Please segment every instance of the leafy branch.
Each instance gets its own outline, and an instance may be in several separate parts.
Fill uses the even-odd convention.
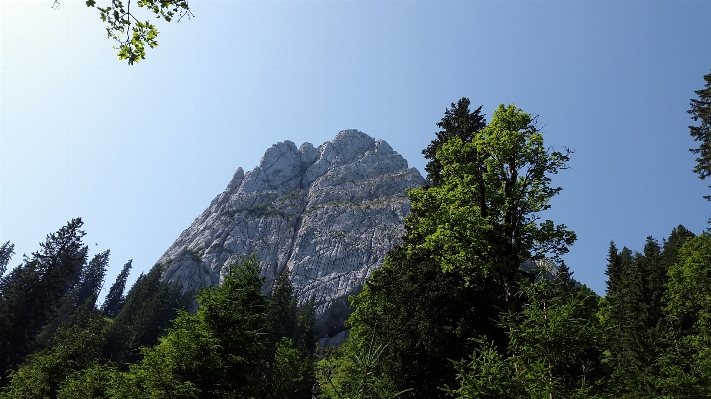
[[[159,44],[156,39],[159,32],[155,25],[148,20],[142,21],[137,18],[131,8],[132,0],[127,0],[126,4],[121,0],[111,0],[110,4],[104,7],[97,6],[96,0],[86,0],[87,7],[92,7],[99,10],[101,20],[107,24],[106,29],[107,37],[114,40],[117,44],[114,49],[118,50],[118,56],[120,60],[128,60],[128,64],[131,65],[144,59],[146,54],[146,46],[153,48]],[[189,19],[194,17],[187,0],[138,0],[136,5],[153,13],[157,19],[164,19],[167,23],[175,19],[179,22],[185,17]],[[60,5],[59,0],[55,0],[51,8],[57,9]]]

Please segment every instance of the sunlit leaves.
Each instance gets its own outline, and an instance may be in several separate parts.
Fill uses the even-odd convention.
[[[113,47],[118,50],[119,60],[127,60],[129,66],[146,58],[146,47],[155,48],[158,44],[157,40],[158,30],[149,20],[141,21],[134,15],[135,9],[131,11],[131,0],[126,3],[120,0],[111,0],[111,4],[104,7],[97,6],[95,0],[87,0],[86,5],[99,10],[101,20],[107,24],[106,29],[107,37],[114,40],[117,45]],[[147,10],[159,19],[163,19],[169,22],[176,18],[179,22],[184,16],[189,18],[193,16],[187,0],[139,0],[136,4],[141,9]]]
[[[555,258],[565,253],[575,240],[575,234],[563,225],[554,225],[552,221],[539,222],[540,213],[550,208],[549,200],[562,189],[551,186],[551,175],[567,167],[568,153],[554,151],[544,146],[543,138],[535,123],[535,118],[512,105],[501,105],[493,114],[491,122],[466,142],[457,136],[446,142],[437,153],[436,157],[442,168],[442,185],[418,189],[410,193],[413,203],[413,212],[420,212],[419,206],[429,209],[416,227],[424,237],[423,248],[434,252],[445,270],[456,270],[468,276],[486,277],[492,274],[507,273],[517,269],[520,263],[529,259],[546,256]]]

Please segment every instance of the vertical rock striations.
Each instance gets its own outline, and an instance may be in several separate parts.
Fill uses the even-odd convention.
[[[358,130],[344,130],[332,140],[316,148],[308,142],[298,147],[291,141],[280,142],[268,149],[255,169],[246,173],[239,168],[226,188],[159,259],[158,264],[165,266],[164,279],[183,282],[186,290],[219,283],[225,265],[255,251],[261,259],[267,287],[282,270],[287,269],[300,301],[313,297],[316,302],[319,333],[333,335],[342,329],[342,323],[348,313],[347,295],[357,292],[372,270],[381,266],[386,252],[399,242],[404,232],[403,219],[410,210],[405,188],[421,187],[425,181],[416,169],[407,167],[407,162],[384,141],[376,140]]]

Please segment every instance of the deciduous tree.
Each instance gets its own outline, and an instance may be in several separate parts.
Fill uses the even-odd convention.
[[[157,37],[159,33],[156,26],[149,20],[141,20],[137,8],[167,22],[174,20],[180,21],[184,18],[191,18],[193,15],[189,5],[189,0],[137,0],[133,5],[131,0],[107,0],[105,6],[97,5],[97,0],[86,0],[87,7],[96,8],[102,21],[106,24],[107,37],[115,41],[119,59],[127,61],[131,65],[145,59],[147,46],[151,48],[158,46]],[[60,0],[55,0],[52,8],[57,8],[61,5]]]
[[[551,186],[551,176],[567,166],[570,151],[560,152],[545,147],[541,132],[537,128],[535,118],[512,105],[500,105],[493,115],[490,123],[467,142],[456,136],[445,143],[435,156],[442,166],[443,185],[413,190],[410,194],[413,212],[422,213],[415,232],[423,237],[422,248],[429,250],[445,270],[457,272],[469,279],[493,277],[497,279],[511,311],[515,310],[515,283],[522,262],[547,257],[555,260],[566,252],[577,236],[564,225],[555,225],[550,219],[539,223],[542,212],[550,208],[549,200],[560,192],[562,188]],[[419,207],[425,207],[427,212],[419,212]]]

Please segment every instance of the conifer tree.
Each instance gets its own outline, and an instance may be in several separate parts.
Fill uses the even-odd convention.
[[[89,299],[93,297],[95,301],[98,296],[103,285],[104,280],[109,261],[110,250],[107,250],[94,256],[90,262],[83,268],[80,276],[80,280],[76,291],[75,302],[75,306],[81,306]]]
[[[159,338],[170,325],[171,321],[178,316],[178,309],[185,309],[193,304],[193,296],[189,293],[183,293],[180,285],[173,283],[161,281],[162,268],[158,266],[139,277],[127,294],[124,305],[113,320],[106,333],[106,343],[103,349],[103,357],[117,364],[122,368],[127,364],[137,362],[141,357],[138,349],[143,346],[152,347],[157,343]]]
[[[88,306],[94,307],[102,286],[108,264],[110,251],[108,250],[94,256],[90,262],[85,262],[81,269],[78,280],[75,286],[65,294],[61,301],[61,304],[54,314],[51,319],[43,328],[36,338],[36,344],[40,347],[47,347],[58,328],[68,320],[79,307],[85,305],[85,302],[89,301]]]
[[[253,397],[257,392],[253,383],[253,374],[256,370],[264,343],[265,298],[261,291],[263,280],[259,277],[260,267],[256,256],[249,256],[237,265],[232,265],[221,286],[203,288],[198,294],[198,310],[194,315],[182,310],[166,334],[155,347],[143,349],[144,358],[125,375],[126,384],[123,388],[129,397],[135,397],[131,392],[142,393],[137,397],[214,398],[230,398]]]
[[[429,160],[425,168],[429,182],[436,187],[442,183],[442,165],[437,158],[437,153],[448,140],[457,137],[464,143],[471,142],[475,134],[486,126],[485,118],[481,111],[481,106],[471,112],[469,108],[471,103],[468,98],[464,97],[456,103],[452,103],[450,107],[452,107],[445,110],[445,115],[437,125],[441,130],[436,133],[436,137],[422,152],[425,158]]]
[[[392,383],[394,391],[413,389],[407,394],[412,397],[429,398],[444,397],[445,393],[438,388],[454,384],[455,372],[452,360],[461,360],[470,353],[476,345],[471,339],[482,335],[498,342],[504,341],[503,330],[496,325],[500,309],[506,306],[497,286],[493,280],[478,280],[468,284],[459,273],[447,273],[442,270],[441,265],[432,259],[429,251],[413,250],[411,245],[412,235],[406,235],[404,245],[390,251],[382,268],[373,272],[362,293],[352,298],[352,302],[356,309],[347,322],[351,329],[349,341],[351,353],[345,354],[345,358],[369,353],[376,348],[382,346],[378,368],[389,381],[385,385]],[[408,224],[413,221],[414,216],[409,216]]]
[[[481,398],[512,399],[545,398],[549,399],[592,398],[604,390],[600,383],[605,375],[602,371],[603,350],[600,326],[596,314],[597,300],[589,289],[582,287],[571,290],[564,274],[551,278],[537,278],[534,283],[524,285],[518,293],[526,298],[526,307],[519,313],[502,312],[502,322],[507,328],[509,341],[505,351],[484,339],[469,361],[456,362],[458,384],[447,390],[451,397],[465,399]]]
[[[121,272],[118,275],[115,282],[110,288],[108,293],[102,305],[101,310],[107,317],[115,317],[123,307],[126,298],[124,294],[126,282],[132,267],[132,260],[129,260],[123,267]]]
[[[17,366],[25,356],[35,349],[35,337],[55,315],[65,302],[68,293],[72,292],[79,282],[82,268],[86,261],[88,247],[81,241],[85,233],[81,229],[83,222],[78,218],[72,220],[55,233],[48,235],[45,242],[40,244],[41,249],[25,259],[23,263],[1,278],[0,317],[0,387],[6,383],[5,376],[7,371]]]
[[[689,100],[691,108],[687,112],[692,115],[692,119],[696,122],[700,121],[700,126],[689,126],[690,134],[695,140],[700,142],[699,147],[690,149],[691,152],[698,155],[696,160],[697,164],[692,171],[698,174],[700,179],[704,180],[711,175],[711,73],[704,76],[705,84],[704,89],[695,91],[697,98]],[[711,196],[704,196],[707,200],[711,200]]]
[[[21,365],[17,371],[12,371],[9,376],[9,385],[0,392],[0,398],[6,399],[25,398],[54,398],[65,379],[75,372],[79,372],[100,362],[101,347],[103,343],[103,336],[102,332],[106,324],[106,320],[94,308],[94,298],[88,300],[81,306],[76,309],[69,318],[62,323],[50,339],[48,347],[31,356]]]
[[[7,266],[14,253],[14,244],[10,243],[10,241],[6,241],[0,248],[0,277],[2,277],[7,269]],[[0,295],[2,292],[2,286],[0,286]]]
[[[303,305],[299,307],[289,277],[289,269],[284,269],[274,281],[270,296],[267,298],[265,324],[266,341],[256,379],[260,385],[260,397],[267,399],[288,397],[296,399],[301,398],[310,399],[314,382],[314,364],[315,342],[314,326],[315,322],[313,300],[308,301]]]
[[[608,286],[603,313],[607,348],[609,352],[608,363],[612,369],[611,382],[612,391],[617,398],[639,398],[654,397],[658,391],[658,381],[662,367],[659,362],[660,357],[667,349],[670,340],[668,336],[671,327],[665,309],[665,299],[670,271],[678,261],[679,249],[694,235],[682,226],[677,226],[661,247],[652,237],[648,237],[643,252],[633,254],[627,247],[618,253],[614,245],[611,245],[607,272],[608,278]]]

